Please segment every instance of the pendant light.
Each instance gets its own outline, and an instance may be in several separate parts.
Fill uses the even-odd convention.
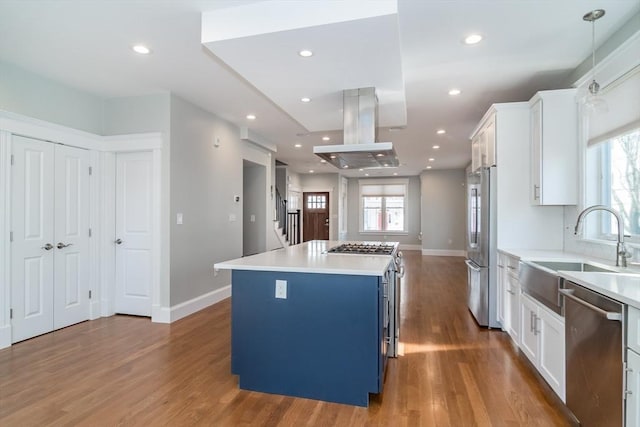
[[[591,22],[592,30],[592,66],[591,70],[592,74],[592,80],[588,87],[588,93],[584,100],[585,107],[591,112],[599,112],[603,113],[608,111],[608,107],[605,100],[599,95],[600,86],[595,78],[595,55],[596,51],[595,42],[595,21],[599,19],[605,15],[605,10],[601,9],[596,9],[587,13],[583,16],[583,20],[586,21]]]

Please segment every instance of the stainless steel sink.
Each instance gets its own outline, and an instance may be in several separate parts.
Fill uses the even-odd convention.
[[[589,272],[596,272],[619,273],[616,270],[604,267],[599,266],[586,262],[571,262],[549,261],[531,261],[532,264],[538,265],[554,271],[566,271]]]

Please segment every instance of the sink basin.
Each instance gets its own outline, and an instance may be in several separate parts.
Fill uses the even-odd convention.
[[[618,273],[616,270],[608,268],[598,266],[587,262],[572,262],[550,261],[532,261],[532,263],[549,269],[555,271],[567,271],[590,272],[597,272]]]

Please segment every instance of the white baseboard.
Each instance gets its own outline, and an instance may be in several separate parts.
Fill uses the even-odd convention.
[[[171,323],[187,316],[223,300],[231,296],[231,284],[222,288],[213,291],[177,305],[172,307],[171,308],[170,319]]]
[[[12,329],[10,324],[6,324],[8,325],[1,326],[0,329],[0,349],[6,348],[11,346],[11,335]]]
[[[466,255],[466,251],[462,250],[444,250],[426,249],[422,249],[422,255],[437,256],[452,256],[465,257]]]
[[[419,251],[422,250],[422,249],[421,245],[417,244],[400,244],[399,246],[399,250],[415,250]]]
[[[104,299],[100,301],[100,313],[101,317],[109,317],[114,315],[115,313],[115,309],[112,301]]]
[[[152,315],[151,320],[155,323],[171,323],[171,309],[168,307],[163,307],[159,305],[152,305]]]

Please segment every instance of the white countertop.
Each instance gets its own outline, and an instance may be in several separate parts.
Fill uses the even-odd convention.
[[[499,252],[518,258],[522,261],[564,261],[589,262],[619,271],[619,273],[591,272],[557,271],[558,275],[577,284],[613,299],[640,309],[640,270],[635,267],[628,267],[624,269],[615,267],[611,261],[600,259],[579,254],[554,250],[505,249],[499,249]]]
[[[339,254],[327,253],[326,250],[346,242],[342,241],[328,241],[316,240],[267,252],[214,264],[214,269],[269,271],[333,274],[354,275],[383,276],[394,257],[388,255],[371,255]],[[383,242],[390,245],[395,242]]]

